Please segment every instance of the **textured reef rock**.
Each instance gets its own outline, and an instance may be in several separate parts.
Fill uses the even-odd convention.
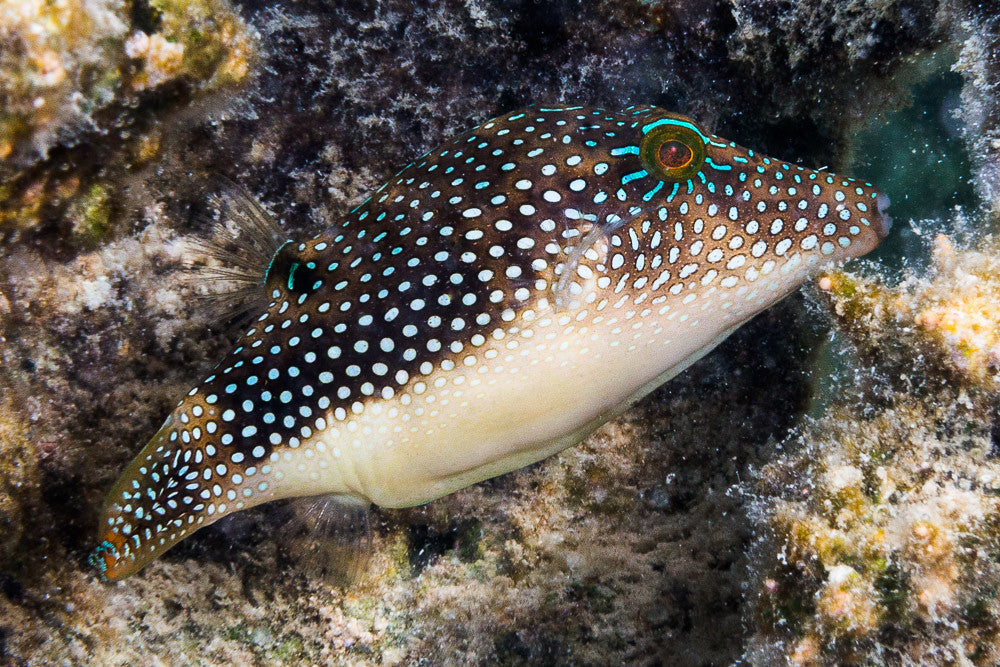
[[[156,125],[191,98],[240,82],[247,76],[254,50],[253,33],[224,0],[138,0],[134,3],[115,0],[9,0],[0,9],[0,179],[0,234],[60,223],[71,229],[78,242],[93,245],[107,238],[119,182],[137,166],[156,158],[164,130]]]
[[[920,371],[913,379],[906,377],[908,389],[931,391],[945,387],[982,396],[988,403],[1000,394],[1000,248],[992,239],[982,243],[982,248],[958,250],[947,236],[939,235],[933,241],[933,266],[928,276],[910,276],[896,286],[888,287],[879,279],[842,273],[821,277],[820,288],[828,292],[833,312],[842,330],[855,342],[863,358],[871,360],[888,372],[902,376],[907,372]]]
[[[886,664],[998,664],[1000,640],[1000,569],[997,562],[1000,545],[1000,465],[990,453],[993,447],[982,407],[955,402],[956,395],[944,394],[917,401],[900,397],[877,416],[861,420],[848,410],[837,410],[807,429],[795,453],[765,467],[760,477],[768,499],[760,514],[771,535],[757,563],[761,576],[754,586],[757,597],[753,619],[759,633],[751,640],[749,654],[752,664]]]
[[[1000,27],[995,14],[955,4],[945,9],[959,56],[954,68],[965,76],[960,112],[982,211],[957,213],[947,226],[962,238],[961,246],[944,234],[933,237],[931,266],[925,271],[911,271],[895,286],[876,276],[837,272],[819,280],[824,303],[857,354],[851,385],[824,416],[803,426],[799,434],[783,443],[775,458],[758,473],[753,514],[759,522],[759,543],[753,557],[749,620],[757,630],[748,643],[747,655],[754,664],[997,664],[1000,659],[1000,566],[1000,463],[1000,244],[985,231],[996,228],[1000,199],[998,163],[1000,115],[996,92],[1000,78]],[[920,223],[933,230],[933,220]]]
[[[974,183],[983,201],[991,208],[995,216],[1000,210],[1000,102],[1000,15],[990,3],[956,3],[953,23],[956,44],[960,47],[960,53],[955,69],[963,74],[967,82],[962,93],[962,118],[970,153],[976,161]]]
[[[1000,465],[995,421],[1000,390],[1000,247],[992,240],[977,250],[956,250],[949,239],[940,235],[935,241],[933,272],[887,288],[880,280],[838,273],[821,279],[833,312],[871,370],[857,372],[863,391],[813,423],[759,474],[762,497],[755,508],[767,538],[758,551],[755,622],[760,630],[751,643],[754,663],[773,663],[780,657],[794,664],[874,662],[996,664],[1000,659]]]
[[[848,657],[994,660],[996,529],[989,415],[996,349],[987,324],[995,251],[939,250],[938,273],[892,288],[859,276],[833,275],[827,285],[834,323],[858,346],[868,374],[857,402],[843,401],[812,425],[800,426],[810,404],[812,351],[826,331],[798,297],[760,316],[700,363],[577,447],[548,461],[413,510],[377,512],[370,559],[359,582],[346,588],[308,563],[283,527],[294,507],[279,504],[232,517],[194,535],[136,577],[105,586],[85,567],[104,491],[181,395],[222,355],[228,336],[196,298],[204,290],[182,267],[202,259],[192,241],[209,227],[202,219],[213,176],[224,174],[246,185],[296,234],[334,220],[402,165],[458,129],[526,103],[570,101],[614,107],[651,102],[690,114],[743,144],[812,166],[841,162],[845,137],[860,121],[909,102],[907,83],[892,76],[900,65],[930,49],[951,48],[965,82],[960,120],[974,165],[976,192],[997,207],[997,19],[973,3],[711,0],[505,2],[482,0],[244,3],[210,0],[130,2],[13,0],[0,7],[0,608],[0,662],[183,663],[609,662],[727,663],[749,654],[811,662]],[[890,434],[874,452],[876,428]]]
[[[27,515],[38,505],[38,464],[35,458],[34,448],[27,443],[24,434],[17,429],[17,421],[11,417],[11,406],[4,405],[0,410],[0,468],[3,472],[0,483],[0,560],[7,561],[16,557],[16,549],[21,543],[27,520]]]

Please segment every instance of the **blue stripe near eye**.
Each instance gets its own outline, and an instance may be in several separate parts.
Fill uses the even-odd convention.
[[[643,201],[650,201],[656,194],[664,185],[664,181],[659,181],[657,185],[643,196]]]
[[[671,193],[667,198],[667,202],[671,202],[676,195],[679,189],[680,184],[675,182]]]
[[[637,180],[648,176],[648,171],[643,170],[624,175],[621,179],[621,184],[625,185],[634,180]]]
[[[664,118],[648,124],[642,127],[642,132],[645,134],[656,127],[664,125],[670,125],[684,127],[696,133],[706,144],[709,143],[709,139],[695,126],[689,122],[677,120],[676,119]]]
[[[706,163],[713,168],[717,170],[724,171],[728,171],[732,169],[732,165],[718,165],[710,158],[706,158]]]
[[[639,146],[623,146],[625,147],[612,148],[610,152],[612,156],[619,156],[629,154],[639,155]]]

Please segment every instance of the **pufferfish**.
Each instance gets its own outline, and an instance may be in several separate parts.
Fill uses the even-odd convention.
[[[610,418],[699,359],[753,316],[790,293],[826,264],[866,254],[889,232],[888,200],[869,184],[769,158],[715,135],[692,119],[647,105],[618,112],[575,106],[522,109],[483,123],[415,160],[332,227],[307,240],[286,240],[272,256],[260,282],[266,305],[213,372],[187,394],[110,490],[92,563],[110,580],[132,574],[194,531],[237,511],[277,499],[326,494],[351,503],[397,508],[421,504],[548,457],[578,442]]]

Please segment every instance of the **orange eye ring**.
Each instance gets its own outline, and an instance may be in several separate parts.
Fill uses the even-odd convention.
[[[651,129],[643,138],[640,147],[640,158],[649,173],[663,180],[672,181],[682,181],[693,177],[704,164],[706,156],[705,143],[697,133],[682,125],[664,124]]]

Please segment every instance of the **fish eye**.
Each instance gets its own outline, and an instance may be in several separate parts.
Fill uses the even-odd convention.
[[[274,254],[270,262],[265,275],[265,283],[269,289],[279,289],[299,296],[313,294],[321,284],[315,262],[303,260],[295,253],[295,245],[291,242],[285,242]]]
[[[693,152],[688,145],[680,141],[674,139],[663,142],[659,147],[658,152],[658,159],[663,166],[668,169],[680,169],[686,167],[693,159]]]
[[[640,157],[648,172],[664,180],[677,181],[689,179],[700,169],[706,159],[705,143],[696,132],[682,125],[664,124],[651,129],[643,138],[640,147]]]

